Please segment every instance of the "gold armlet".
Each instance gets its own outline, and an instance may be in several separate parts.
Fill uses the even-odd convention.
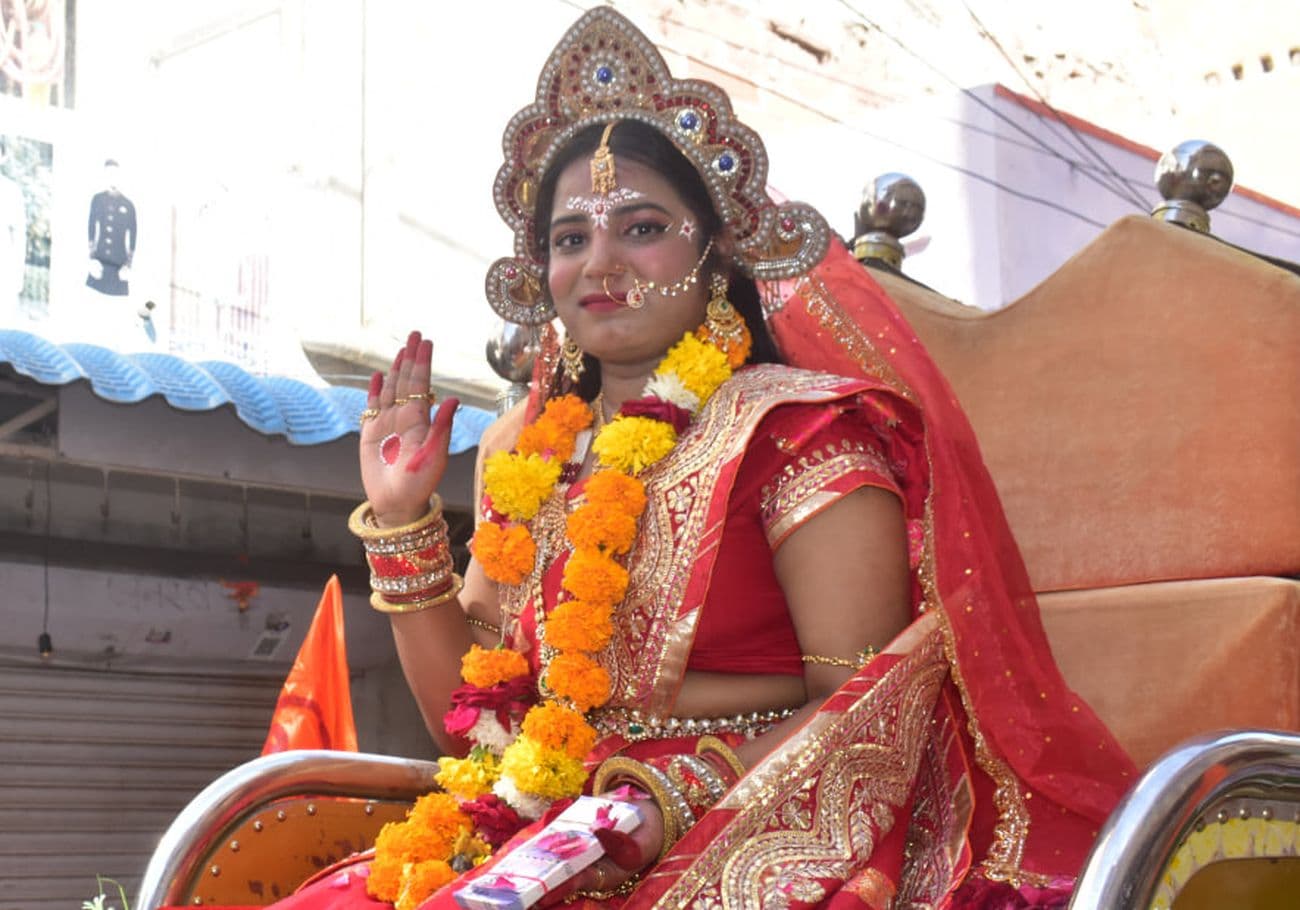
[[[466,623],[471,626],[488,632],[499,637],[503,629],[499,626],[472,616],[466,615]]]
[[[818,655],[801,655],[801,661],[806,664],[810,664],[840,667],[856,670],[861,669],[878,653],[877,649],[869,645],[863,649],[852,659],[836,657],[829,657]]]

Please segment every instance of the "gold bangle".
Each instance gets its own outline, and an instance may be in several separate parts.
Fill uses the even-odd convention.
[[[856,659],[852,660],[846,658],[819,656],[821,655],[801,655],[801,661],[806,664],[812,664],[847,668],[857,670],[865,666],[879,652],[872,646],[868,645],[858,653]]]
[[[688,803],[666,774],[654,767],[624,756],[615,756],[605,760],[597,769],[593,781],[593,793],[598,794],[607,791],[618,779],[626,779],[643,787],[649,794],[660,810],[664,826],[663,842],[656,862],[662,860],[676,843],[690,828],[696,820]]]
[[[442,501],[439,495],[434,493],[429,502],[429,508],[423,516],[415,521],[404,525],[388,528],[381,528],[376,525],[372,506],[368,500],[361,503],[351,514],[348,521],[349,530],[364,542],[371,541],[387,542],[393,539],[416,535],[434,525],[442,516]]]
[[[640,874],[635,874],[615,888],[606,890],[576,890],[563,901],[567,904],[580,899],[586,899],[601,901],[629,895],[638,887],[641,882]]]
[[[405,603],[392,603],[386,600],[383,595],[377,592],[372,593],[370,601],[372,608],[379,612],[393,615],[420,612],[447,603],[456,599],[463,587],[463,580],[460,575],[452,574],[451,583],[445,590],[433,596]]]
[[[696,754],[700,756],[706,756],[710,754],[717,755],[734,771],[738,779],[744,777],[748,769],[734,751],[722,740],[715,736],[705,735],[698,740],[696,746]]]

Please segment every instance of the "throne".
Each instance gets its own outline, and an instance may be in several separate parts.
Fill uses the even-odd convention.
[[[1290,906],[1300,886],[1300,737],[1279,733],[1215,733],[1226,729],[1300,730],[1300,410],[1300,271],[1255,256],[1184,225],[1134,216],[1113,224],[1039,286],[1004,309],[990,314],[956,303],[908,279],[899,267],[903,229],[886,218],[888,199],[875,199],[861,259],[904,311],[966,408],[1026,561],[1056,658],[1070,684],[1091,703],[1147,773],[1104,829],[1072,907]],[[342,853],[370,844],[382,823],[431,786],[433,763],[334,753],[287,753],[254,761],[217,781],[177,818],[149,865],[136,910],[183,904],[266,904]],[[1173,216],[1214,205],[1196,186]],[[479,454],[514,437],[504,424],[488,432]],[[283,834],[288,847],[264,843]]]

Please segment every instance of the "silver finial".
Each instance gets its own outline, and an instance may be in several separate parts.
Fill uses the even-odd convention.
[[[1179,224],[1205,233],[1209,232],[1210,220],[1208,211],[1219,205],[1230,193],[1233,183],[1233,167],[1226,154],[1217,146],[1204,140],[1191,140],[1181,143],[1160,157],[1155,170],[1156,185],[1165,201],[1157,206],[1152,213],[1154,218]]]
[[[887,173],[877,177],[863,189],[862,200],[855,218],[854,256],[860,261],[877,258],[896,268],[900,267],[905,254],[901,239],[915,231],[923,221],[925,210],[925,196],[919,184],[909,176],[899,173]]]
[[[532,376],[534,362],[539,350],[539,335],[536,327],[527,327],[502,320],[496,334],[486,343],[486,358],[495,372],[512,385],[498,394],[496,404],[498,414],[503,414],[528,394],[528,383]]]

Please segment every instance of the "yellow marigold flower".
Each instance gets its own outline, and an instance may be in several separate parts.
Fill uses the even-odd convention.
[[[498,451],[487,458],[484,465],[484,484],[491,498],[493,509],[515,520],[527,521],[535,516],[542,502],[549,496],[560,476],[563,461],[556,459],[544,459],[537,455],[527,455]]]
[[[560,604],[546,617],[544,634],[546,643],[561,651],[598,652],[607,645],[613,633],[610,608],[580,600],[571,600]]]
[[[513,524],[504,528],[492,521],[484,521],[479,523],[470,545],[471,550],[490,579],[506,584],[519,584],[532,572],[536,558],[536,545],[527,527],[521,524]]]
[[[462,800],[472,800],[490,791],[498,776],[498,766],[496,758],[489,752],[484,752],[481,756],[461,759],[445,756],[438,759],[440,770],[435,776],[436,783],[444,790]]]
[[[575,796],[580,793],[588,775],[582,763],[562,751],[545,747],[525,736],[519,736],[505,752],[502,758],[502,775],[510,778],[519,790],[529,794],[552,800]]]
[[[607,671],[585,653],[559,653],[551,662],[546,672],[546,685],[559,697],[568,699],[580,711],[585,712],[608,701],[610,691],[610,678]]]
[[[593,505],[611,508],[633,517],[639,517],[645,508],[647,501],[643,483],[636,478],[622,472],[605,470],[596,473],[587,481],[584,491],[587,502]]]
[[[597,549],[619,555],[629,552],[637,534],[637,518],[606,506],[588,502],[573,512],[566,522],[566,537],[576,547],[582,549]]]
[[[551,421],[571,433],[575,434],[589,427],[593,419],[591,408],[576,395],[568,394],[548,401],[543,412],[543,418]]]
[[[669,350],[656,372],[660,373],[675,372],[683,385],[698,397],[702,405],[710,398],[716,389],[731,376],[732,370],[726,354],[711,344],[704,342],[689,332]]]
[[[608,556],[594,550],[576,550],[569,558],[564,568],[562,582],[563,586],[574,598],[596,604],[611,607],[622,600],[625,595],[628,583],[628,571]]]
[[[526,657],[511,649],[501,647],[490,649],[485,649],[476,644],[472,644],[470,650],[462,656],[461,676],[466,683],[483,689],[531,673]]]
[[[406,864],[403,870],[400,890],[395,902],[395,910],[414,910],[440,888],[454,880],[458,875],[445,860],[427,860]]]
[[[581,760],[589,753],[596,740],[596,732],[578,712],[554,702],[545,702],[532,708],[525,717],[522,726],[522,734],[542,747],[561,751],[575,759]]]
[[[593,449],[603,466],[634,475],[660,460],[672,450],[677,440],[676,432],[670,424],[649,417],[635,416],[618,416],[602,430],[593,443]]]

